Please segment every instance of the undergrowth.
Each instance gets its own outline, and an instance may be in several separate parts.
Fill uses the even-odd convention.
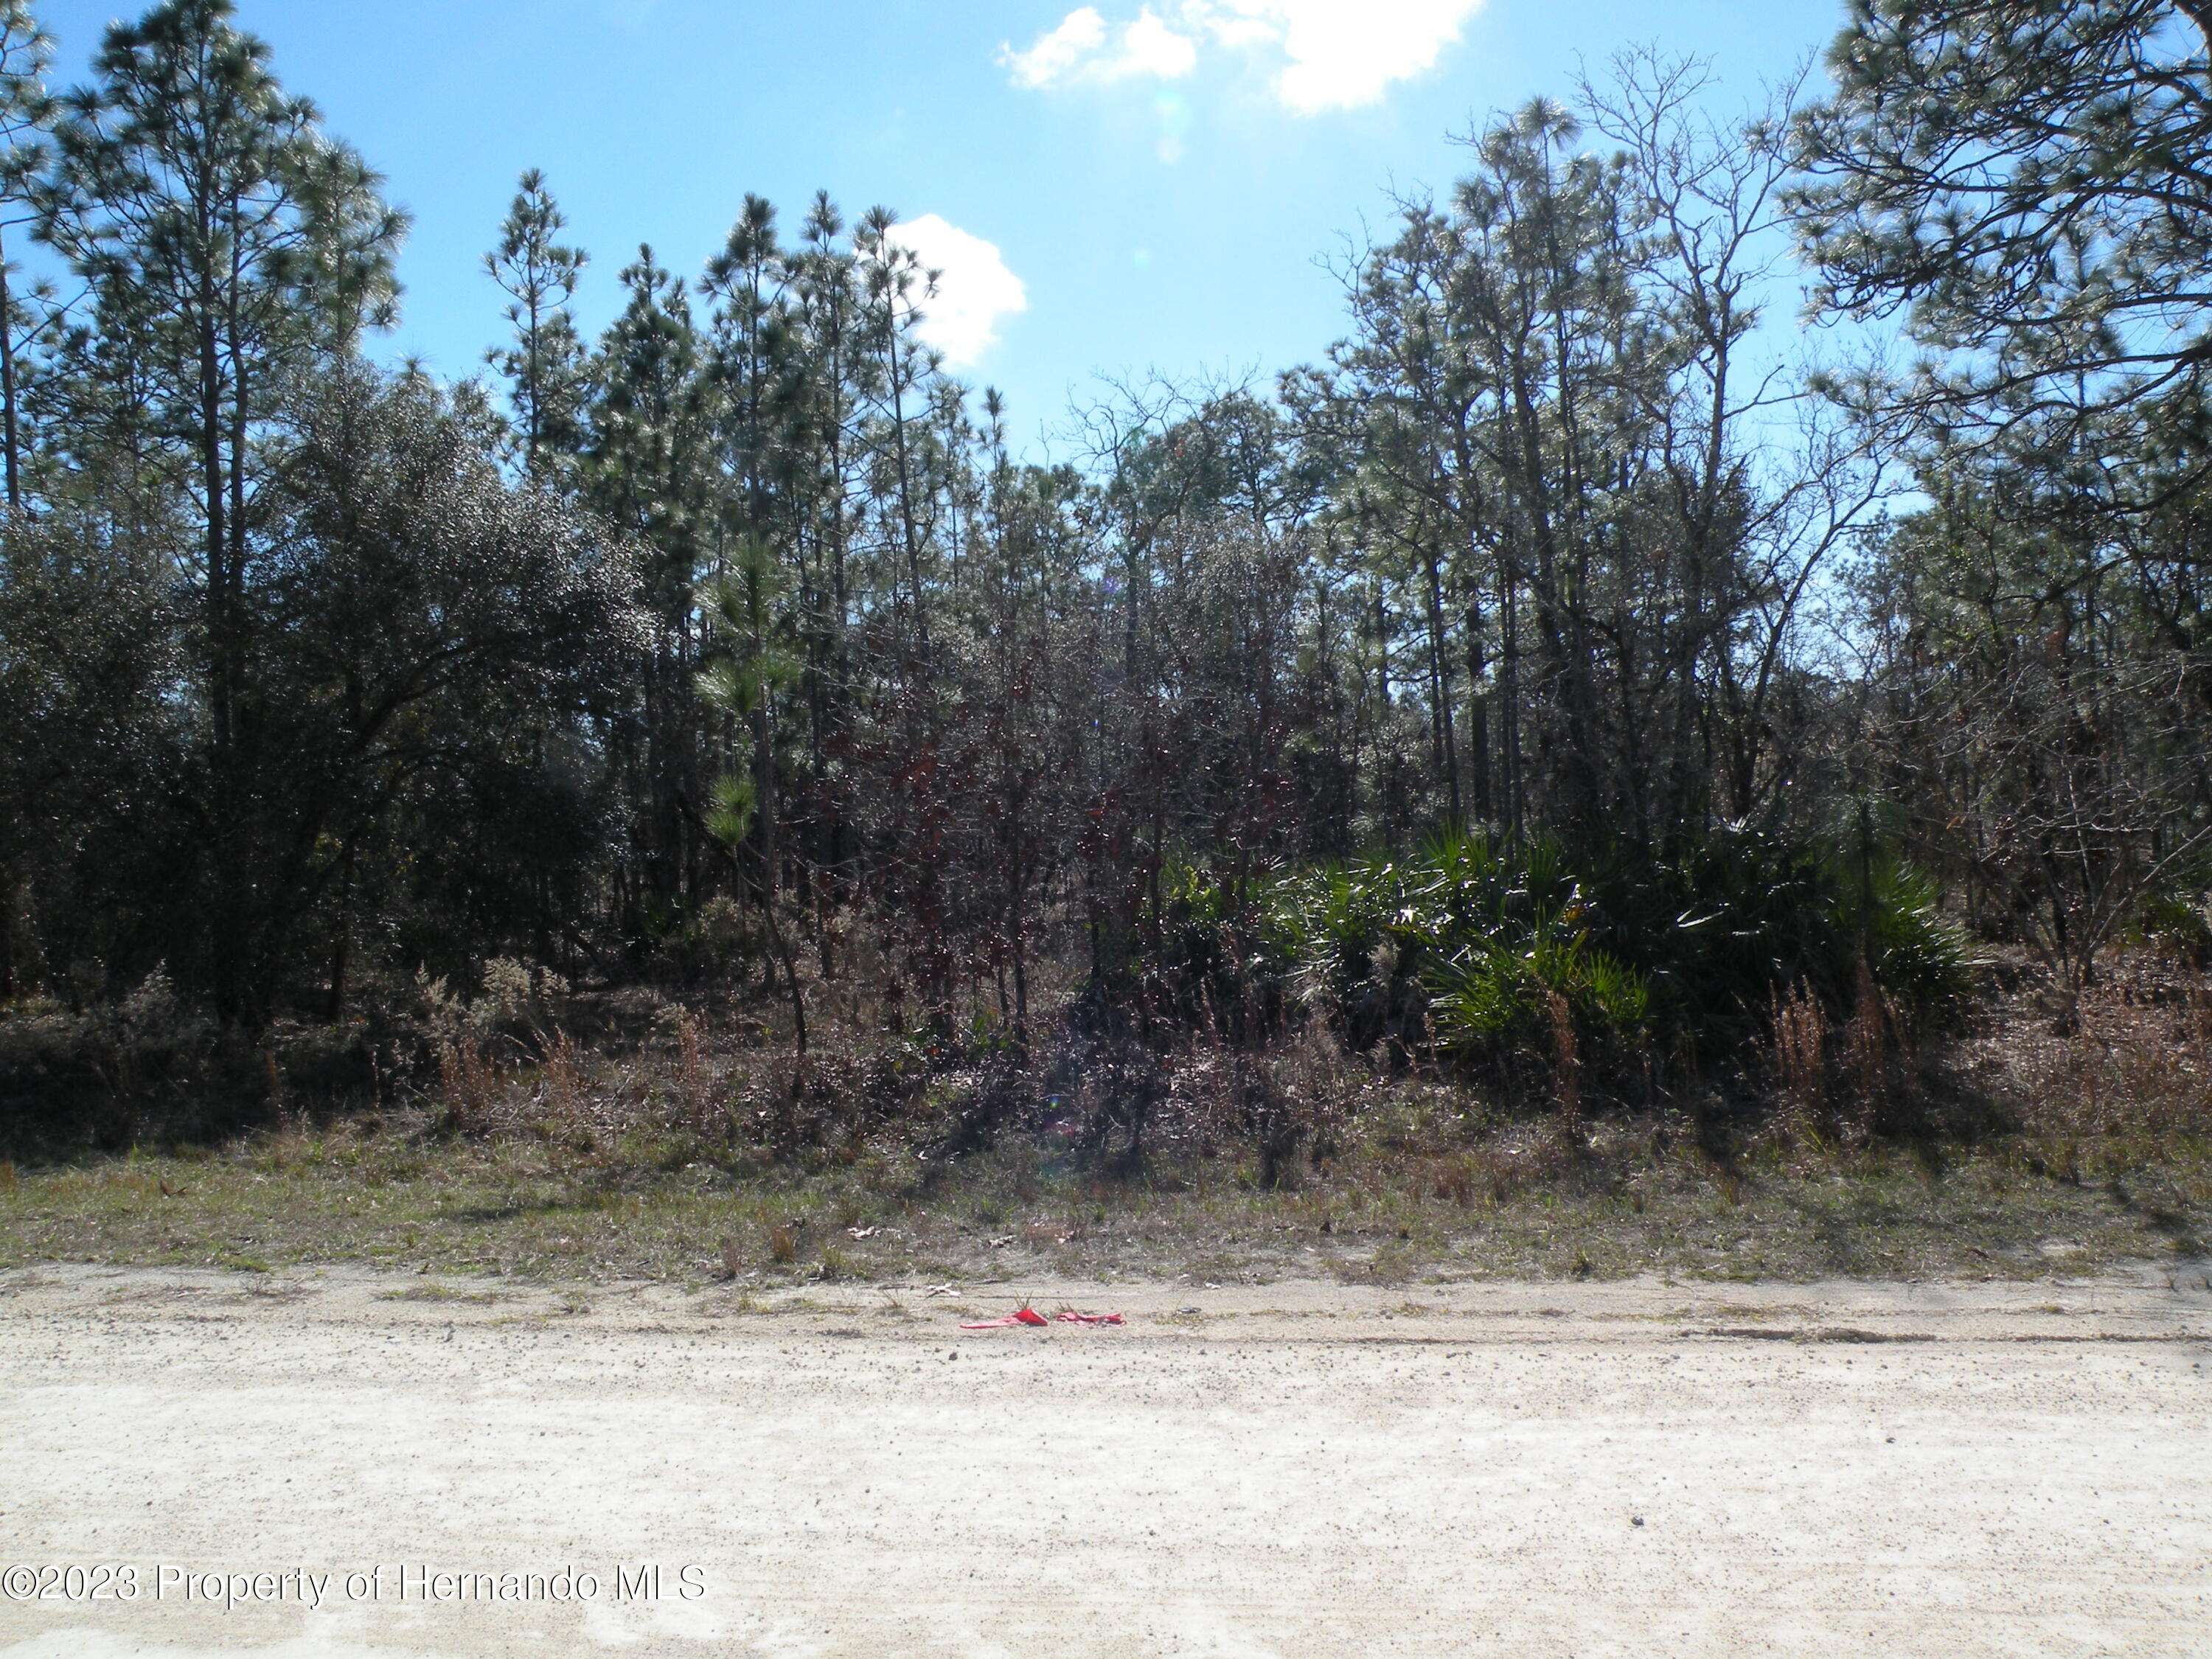
[[[2031,1273],[2202,1250],[2212,1197],[2212,1007],[2201,984],[2148,960],[2110,975],[2063,1035],[2023,988],[1965,1035],[1905,1045],[1878,986],[1838,1015],[1802,988],[1778,999],[1744,1087],[1705,1086],[1632,1109],[1553,1074],[1540,1090],[1492,1085],[1457,1067],[1359,1053],[1321,1020],[1256,1048],[1202,1034],[1162,1046],[1097,1030],[1072,995],[1051,1038],[1022,1049],[986,1027],[948,1037],[832,1028],[802,1066],[750,1021],[638,995],[572,999],[556,1025],[518,1036],[451,1024],[420,1066],[383,1072],[380,1096],[313,1101],[276,1064],[279,1098],[250,1127],[183,1134],[148,1108],[119,1146],[30,1147],[0,1165],[0,1262],[66,1259],[273,1266],[339,1260],[559,1275],[633,1274],[689,1280],[1185,1273],[1207,1279],[1315,1273],[1371,1280],[1488,1273]]]

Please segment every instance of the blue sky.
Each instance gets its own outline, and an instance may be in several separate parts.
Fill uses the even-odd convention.
[[[388,176],[390,194],[416,216],[403,267],[406,319],[390,345],[452,375],[473,372],[500,331],[500,297],[478,269],[521,169],[542,167],[592,259],[578,311],[594,331],[617,307],[617,273],[644,240],[678,271],[695,272],[720,245],[747,190],[769,196],[793,230],[815,188],[829,188],[849,217],[879,202],[921,225],[915,240],[949,268],[944,336],[964,378],[1006,391],[1018,437],[1034,440],[1100,372],[1273,371],[1317,356],[1340,330],[1340,292],[1318,260],[1389,213],[1388,190],[1449,184],[1460,162],[1448,136],[1540,92],[1565,94],[1582,57],[1594,65],[1631,41],[1710,58],[1731,104],[1823,47],[1842,18],[1835,0],[240,0],[240,22],[272,43],[277,72]],[[118,0],[45,0],[38,12],[63,45],[56,82],[73,82]]]

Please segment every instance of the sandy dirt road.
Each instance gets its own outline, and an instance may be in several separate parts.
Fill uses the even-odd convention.
[[[1904,1285],[1031,1286],[1038,1304],[1126,1308],[1124,1329],[960,1332],[959,1317],[1012,1308],[1019,1287],[821,1288],[773,1298],[617,1285],[577,1291],[459,1285],[341,1272],[262,1279],[61,1267],[0,1275],[0,1565],[16,1567],[0,1606],[0,1656],[345,1655],[1131,1656],[1830,1654],[2212,1655],[2212,1268],[2116,1281]],[[88,1601],[90,1579],[33,1587],[20,1569],[69,1566],[135,1574],[136,1599]]]

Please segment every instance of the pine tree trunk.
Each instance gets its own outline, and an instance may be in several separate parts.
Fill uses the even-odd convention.
[[[20,439],[12,295],[8,278],[4,239],[0,237],[0,409],[1,443],[4,443],[5,499],[9,508],[20,511],[22,505],[19,453]]]
[[[337,919],[333,939],[327,1010],[328,1021],[333,1027],[343,1024],[348,993],[353,927],[352,907],[356,867],[356,843],[351,837],[347,838],[342,854]]]

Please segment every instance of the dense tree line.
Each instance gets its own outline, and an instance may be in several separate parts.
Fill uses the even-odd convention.
[[[1465,178],[1343,262],[1346,331],[1326,360],[1267,386],[1120,385],[1072,416],[1066,465],[1017,459],[1000,396],[955,379],[921,338],[936,283],[880,208],[848,220],[826,193],[791,218],[752,196],[704,271],[672,272],[646,247],[617,273],[623,305],[596,341],[571,309],[589,270],[544,176],[527,173],[483,262],[511,331],[477,381],[372,368],[362,344],[392,317],[404,215],[217,0],[170,0],[107,35],[85,88],[53,96],[27,0],[0,0],[0,317],[8,492],[0,568],[0,992],[113,993],[155,970],[244,1025],[290,1008],[342,1015],[366,975],[469,975],[501,955],[574,976],[756,975],[804,1041],[809,986],[864,972],[914,1020],[987,1006],[1024,1029],[1048,926],[1079,940],[1098,996],[1142,999],[1198,906],[1243,945],[1264,889],[1295,872],[1474,830],[1617,871],[1688,869],[1730,837],[1906,854],[1937,872],[1983,927],[2030,939],[2078,979],[2147,894],[2196,878],[2212,803],[2203,740],[2212,668],[2203,615],[2205,20],[2188,3],[1856,3],[1833,53],[1831,95],[1723,121],[1698,69],[1640,53],[1565,106],[1540,100],[1470,136]],[[1772,345],[1804,268],[1826,314],[1894,330],[1912,360],[1807,376]],[[7,258],[30,235],[64,277],[28,285]]]
[[[1884,528],[1858,573],[1863,786],[1885,803],[1914,855],[1943,876],[1984,930],[2031,943],[2071,992],[2094,975],[2099,949],[2161,908],[2201,937],[2207,911],[2212,648],[2206,550],[2208,294],[2202,279],[2212,217],[2212,9],[2190,0],[2096,0],[2096,3],[1856,1],[1830,58],[1838,91],[1802,121],[1790,208],[1820,303],[1836,315],[1896,329],[1896,351],[1826,386],[1845,407],[1909,434],[1923,505]]]

